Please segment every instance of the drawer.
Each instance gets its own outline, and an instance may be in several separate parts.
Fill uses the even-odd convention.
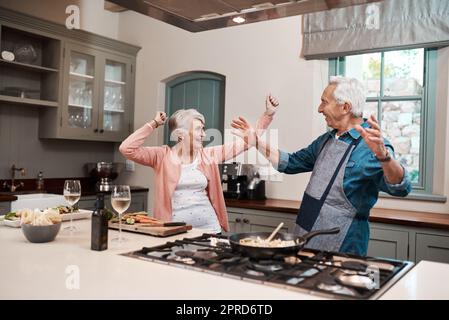
[[[449,263],[449,236],[435,235],[431,234],[417,233],[416,236],[416,262],[423,260],[437,261],[438,262]]]
[[[377,228],[371,227],[370,233],[370,237],[367,256],[370,256],[404,260],[408,260],[408,247],[409,235],[407,231],[387,229]]]

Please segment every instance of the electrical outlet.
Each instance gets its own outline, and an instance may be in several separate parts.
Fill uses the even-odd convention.
[[[130,160],[126,160],[125,165],[126,163],[126,169],[127,171],[131,171],[131,172],[135,171],[135,165],[134,161]]]

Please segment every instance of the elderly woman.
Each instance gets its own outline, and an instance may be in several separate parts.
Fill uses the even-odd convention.
[[[206,229],[211,232],[219,233],[223,227],[225,231],[229,230],[228,219],[219,175],[218,164],[231,159],[248,149],[249,144],[243,140],[231,142],[223,145],[203,148],[202,142],[205,136],[204,128],[205,124],[204,116],[194,109],[183,109],[175,112],[168,121],[171,140],[175,139],[177,143],[171,148],[167,145],[156,147],[144,147],[143,144],[146,138],[156,129],[164,124],[166,120],[166,114],[158,111],[155,118],[129,136],[121,145],[119,150],[128,159],[153,168],[155,172],[155,197],[154,216],[165,221],[183,221],[197,228]],[[256,123],[256,129],[261,131],[267,128],[272,120],[278,104],[277,100],[269,95],[266,101],[266,110]]]

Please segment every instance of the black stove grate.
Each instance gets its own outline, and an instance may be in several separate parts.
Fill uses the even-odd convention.
[[[230,246],[226,242],[227,237],[220,235],[204,234],[198,237],[177,240],[153,247],[147,247],[125,254],[126,256],[204,271],[218,275],[253,281],[268,285],[336,298],[361,299],[370,299],[378,297],[412,267],[412,262],[395,260],[356,256],[339,253],[305,249],[301,251],[295,256],[278,255],[270,259],[261,260],[253,259],[232,251]]]

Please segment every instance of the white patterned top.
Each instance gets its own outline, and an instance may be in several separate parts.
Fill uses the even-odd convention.
[[[205,229],[209,232],[217,233],[221,232],[221,228],[214,210],[207,195],[206,189],[208,183],[207,179],[201,171],[197,169],[198,163],[198,157],[191,164],[183,165],[178,183],[172,197],[172,207],[173,211],[172,218],[173,221],[183,221],[191,225],[196,228]]]

